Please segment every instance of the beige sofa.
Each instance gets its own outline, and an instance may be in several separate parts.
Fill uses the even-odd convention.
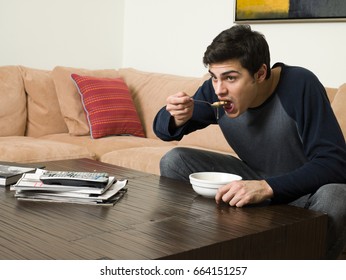
[[[182,90],[192,95],[207,77],[196,78],[145,72],[127,68],[115,70],[89,70],[58,66],[50,71],[30,68],[22,66],[1,66],[0,74],[0,161],[6,161],[26,163],[44,161],[78,158],[89,158],[154,174],[159,174],[159,161],[164,153],[176,146],[187,146],[234,154],[224,139],[222,134],[217,126],[211,126],[204,130],[198,131],[186,136],[180,142],[164,142],[157,138],[153,132],[152,125],[155,114],[165,103],[167,96]],[[91,139],[89,126],[77,88],[70,77],[72,73],[96,77],[123,78],[129,89],[145,133],[145,138],[123,135],[116,135],[95,139]],[[344,134],[346,136],[346,115],[345,111],[346,97],[346,83],[339,88],[327,88],[329,97]]]

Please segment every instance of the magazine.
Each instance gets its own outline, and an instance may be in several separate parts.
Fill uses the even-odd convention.
[[[29,167],[12,164],[14,165],[4,164],[0,164],[0,185],[3,186],[8,186],[12,184],[14,184],[21,178],[24,173],[30,172],[34,172],[36,169],[36,167],[32,167],[28,166]]]

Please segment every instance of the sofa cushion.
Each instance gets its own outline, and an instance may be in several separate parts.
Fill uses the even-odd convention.
[[[167,145],[169,146],[155,147],[132,148],[114,151],[103,155],[100,160],[100,161],[111,164],[141,171],[158,175],[160,175],[160,169],[159,165],[161,157],[170,150],[176,146],[174,145]]]
[[[165,142],[158,139],[154,139],[146,138],[131,136],[113,136],[96,139],[93,139],[88,136],[73,136],[67,133],[58,134],[46,135],[39,139],[43,139],[61,142],[68,143],[85,147],[91,152],[96,155],[96,159],[100,159],[102,155],[108,153],[112,151],[133,148],[158,147],[163,147],[167,146],[176,145],[176,141],[169,142]]]
[[[118,71],[110,69],[108,70],[91,70],[67,67],[57,66],[52,70],[52,75],[54,82],[61,111],[70,134],[75,135],[89,135],[90,133],[89,127],[79,94],[75,85],[71,79],[71,74],[74,73],[80,75],[96,76],[97,77],[114,78],[119,77]]]
[[[194,146],[208,149],[213,150],[217,150],[223,152],[234,153],[232,149],[226,140],[219,126],[217,125],[211,125],[207,127],[207,128],[195,131],[189,134],[184,136],[179,142],[178,146]]]
[[[346,83],[339,87],[339,88],[335,96],[331,105],[338,121],[341,127],[344,136],[346,139],[346,109],[345,111],[346,105]]]
[[[25,135],[28,136],[38,137],[43,135],[55,133],[63,133],[68,131],[60,110],[60,108],[57,97],[53,80],[51,76],[51,71],[33,69],[21,66],[20,67],[27,95],[27,109],[28,113],[27,122],[27,126]]]
[[[4,66],[0,68],[0,100],[1,98],[0,107],[0,136],[23,136],[25,132],[26,126],[27,112],[26,99],[23,82],[20,71],[19,67],[15,66]]]
[[[131,96],[127,86],[121,78],[102,78],[87,76],[81,76],[76,74],[72,74],[71,77],[75,82],[82,101],[83,106],[87,116],[91,137],[94,139],[112,135],[131,135],[140,137],[144,137],[144,132]]]
[[[111,164],[133,169],[153,174],[160,175],[160,161],[163,155],[164,155],[176,146],[173,142],[168,145],[164,146],[158,146],[136,147],[131,148],[112,151],[101,156],[100,161]],[[209,149],[199,146],[192,146],[188,145],[186,147],[224,153],[224,152],[217,150]],[[224,154],[230,154],[236,157],[237,155],[233,152],[229,152]]]
[[[146,137],[153,138],[157,138],[152,129],[154,117],[161,108],[166,105],[166,99],[169,95],[174,94],[180,91],[183,91],[192,96],[202,83],[202,78],[195,78],[164,74],[144,72],[129,68],[124,68],[119,70],[120,76],[124,79],[129,88],[140,118],[143,125]]]
[[[11,136],[7,137],[0,137],[0,155],[1,161],[18,162],[25,163],[58,160],[70,159],[77,158],[95,158],[94,154],[88,151],[89,150],[85,147],[72,144],[53,141],[37,138],[22,136]]]

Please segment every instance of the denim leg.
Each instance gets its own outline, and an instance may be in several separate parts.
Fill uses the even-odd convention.
[[[346,232],[346,184],[328,184],[319,188],[316,193],[302,197],[289,204],[325,213],[328,215],[327,244],[326,259],[337,259],[342,252],[345,246]]]
[[[189,177],[190,173],[211,171],[216,172],[224,172],[237,174],[243,177],[243,179],[259,179],[259,176],[250,168],[240,160],[230,155],[212,152],[203,150],[182,147],[178,147],[171,150],[163,156],[160,162],[160,172],[162,176],[180,180],[189,181]]]

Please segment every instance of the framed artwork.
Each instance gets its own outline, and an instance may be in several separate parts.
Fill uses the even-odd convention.
[[[280,21],[287,22],[296,21],[294,22],[313,21],[346,21],[346,0],[235,0],[235,14],[234,21],[237,23],[251,23],[276,22]]]

